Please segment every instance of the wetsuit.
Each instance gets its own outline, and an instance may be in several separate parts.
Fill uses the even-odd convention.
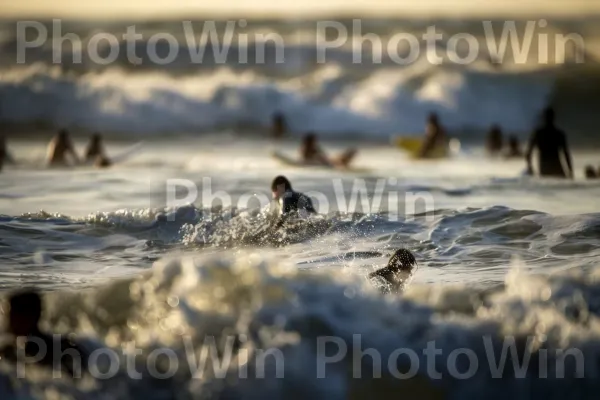
[[[303,210],[309,213],[317,213],[310,198],[301,193],[290,190],[285,193],[280,200],[281,210],[281,215],[286,215],[291,212]]]

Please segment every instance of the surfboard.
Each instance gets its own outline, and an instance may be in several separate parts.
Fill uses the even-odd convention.
[[[127,161],[129,159],[135,156],[143,146],[144,142],[140,141],[117,152],[111,155],[107,155],[107,157],[110,162],[110,166]],[[96,161],[92,160],[90,161],[85,161],[78,167],[94,167]]]
[[[114,164],[123,162],[133,157],[142,147],[144,143],[142,140],[124,149],[116,154],[109,157],[110,161]]]
[[[392,144],[408,153],[411,158],[416,159],[443,159],[457,154],[460,150],[460,142],[456,139],[451,139],[447,146],[438,146],[425,158],[420,157],[419,153],[421,150],[423,143],[423,137],[412,137],[396,136],[392,138]]]

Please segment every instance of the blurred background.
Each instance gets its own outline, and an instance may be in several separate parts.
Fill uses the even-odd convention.
[[[137,136],[152,138],[159,134],[182,135],[224,131],[262,135],[270,128],[274,113],[282,113],[291,136],[315,130],[325,139],[389,140],[390,135],[422,133],[428,112],[437,111],[445,127],[458,137],[479,142],[492,124],[499,124],[505,132],[527,138],[542,108],[549,104],[557,108],[559,125],[567,130],[573,143],[588,146],[597,142],[595,115],[600,104],[598,58],[600,45],[599,4],[587,1],[506,1],[493,4],[466,0],[417,2],[403,1],[327,1],[283,2],[228,0],[212,4],[183,0],[169,2],[149,1],[85,3],[64,1],[40,1],[0,2],[0,123],[6,135],[22,137],[67,127],[76,135],[99,131],[112,137]],[[386,50],[389,44],[405,59],[411,50],[406,41],[394,41],[396,36],[409,33],[420,39],[418,56],[407,63],[397,63]],[[499,59],[492,53],[514,21],[516,43],[523,45],[522,54],[515,54],[509,41],[505,56]],[[464,40],[452,43],[451,37],[460,33],[474,36],[480,45],[472,61],[465,65],[452,61],[469,56],[470,48]],[[16,63],[20,41],[37,39],[41,29],[47,33],[47,40],[24,50],[24,63]],[[341,27],[348,33],[348,39],[326,50],[326,63],[317,63],[318,51],[337,39]],[[428,51],[421,37],[433,25],[440,37]],[[215,42],[200,43],[207,22],[215,21]],[[180,46],[174,55],[169,52],[173,44],[164,39],[152,42],[155,35],[172,35]],[[123,36],[132,25],[140,38],[129,46]],[[17,21],[35,21],[20,39]],[[171,57],[167,63],[154,63],[148,44],[162,60]],[[199,48],[205,52],[201,62],[194,62],[192,56]],[[214,57],[224,43],[229,43],[224,58]],[[360,40],[368,34],[379,39],[383,49],[369,40]],[[90,41],[97,52],[102,62],[90,55]],[[494,33],[486,33],[483,21],[490,21]],[[325,31],[318,26],[325,22],[336,26]],[[442,62],[431,63],[433,50]],[[559,34],[576,39],[559,42]],[[355,18],[359,18],[360,32],[352,25]],[[278,51],[279,42],[284,44],[283,58]],[[60,26],[52,25],[52,18],[60,18]],[[266,39],[275,34],[282,42]],[[186,29],[182,21],[192,21]]]

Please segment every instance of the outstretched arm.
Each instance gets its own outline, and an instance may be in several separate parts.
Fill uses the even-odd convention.
[[[534,132],[531,136],[530,140],[529,141],[526,153],[526,155],[527,173],[531,175],[533,174],[533,170],[531,160],[532,154],[537,141],[537,132]]]

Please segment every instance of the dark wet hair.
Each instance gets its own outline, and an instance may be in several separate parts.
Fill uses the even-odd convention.
[[[409,272],[418,264],[413,254],[407,249],[401,248],[394,253],[388,262],[388,267],[395,269],[395,270]]]
[[[42,308],[42,303],[40,295],[35,290],[24,290],[15,293],[9,297],[10,313],[15,314],[25,315],[38,320],[41,318]]]
[[[69,133],[67,129],[61,129],[60,131],[59,129],[58,136],[62,139],[67,139],[69,134]]]
[[[306,134],[303,139],[303,140],[305,143],[313,141],[313,142],[317,139],[317,135],[313,132],[312,131],[307,133]]]
[[[273,181],[271,187],[272,191],[276,191],[278,187],[283,186],[286,191],[288,190],[292,190],[292,187],[290,182],[286,177],[282,176],[277,176]]]
[[[429,114],[427,120],[432,123],[438,123],[439,121],[439,117],[437,113],[436,112],[432,112],[430,113]]]
[[[543,111],[543,118],[545,122],[553,122],[555,118],[555,110],[551,107],[546,107]]]

